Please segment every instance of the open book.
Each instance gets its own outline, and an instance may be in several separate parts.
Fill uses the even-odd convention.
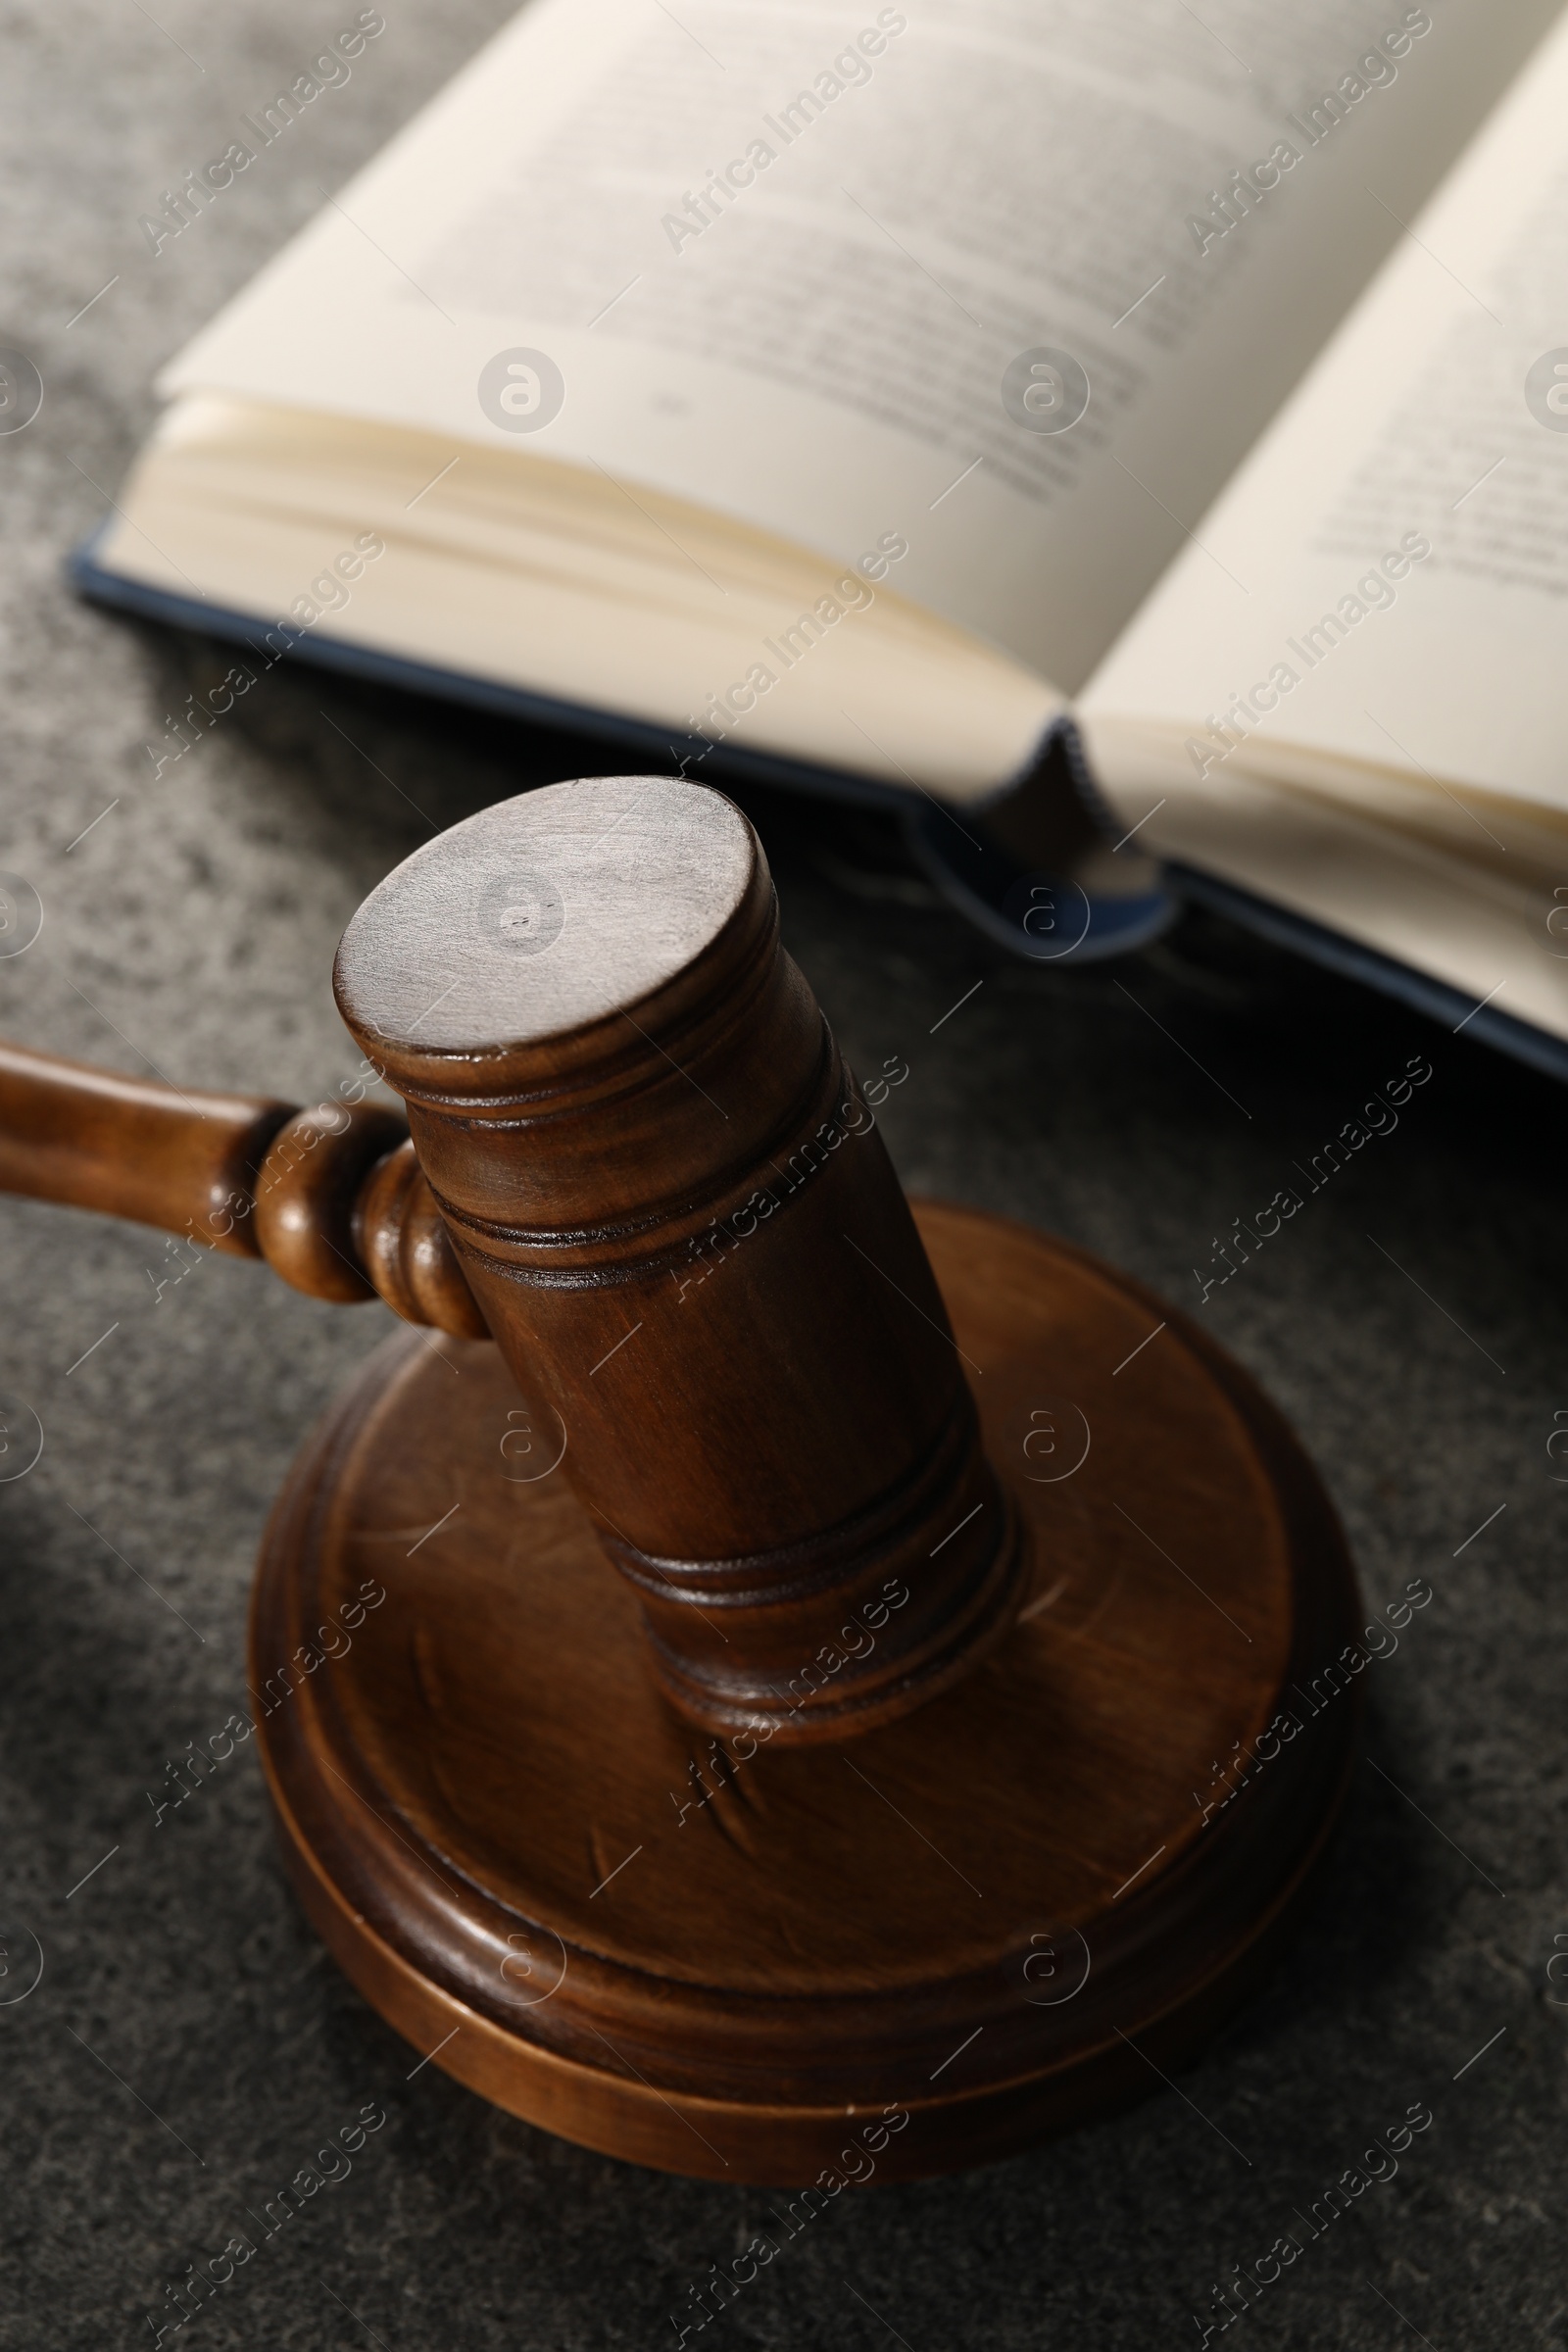
[[[1496,1037],[1568,1068],[1568,26],[1557,0],[535,0],[163,373],[168,413],[77,575],[90,593],[245,639],[230,692],[288,650],[573,717],[696,754],[708,745],[837,787],[939,802],[961,829],[1006,810],[1068,713],[1126,849],[1100,852],[1109,890],[1145,849],[1417,976]],[[330,53],[142,225],[149,247],[219,231],[208,212],[338,69]]]

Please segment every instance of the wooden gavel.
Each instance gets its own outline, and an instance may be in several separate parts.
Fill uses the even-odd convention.
[[[301,1110],[260,1098],[198,1098],[0,1048],[0,1189],[132,1218],[269,1264],[297,1290],[343,1302],[373,1298],[460,1343],[450,1366],[407,1339],[381,1350],[291,1473],[264,1543],[250,1642],[260,1745],[294,1877],[312,1916],[360,1987],[406,2034],[485,2095],[596,2147],[715,2177],[793,2181],[839,2161],[850,2118],[886,2107],[920,2123],[888,2142],[879,2178],[975,2160],[1148,2088],[1148,2065],[1173,2063],[1254,1977],[1298,1900],[1346,1785],[1354,1705],[1297,1730],[1228,1823],[1196,1787],[1264,1729],[1355,1605],[1345,1548],[1310,1468],[1248,1377],[1169,1309],[1074,1250],[969,1211],[908,1208],[869,1105],[781,941],[767,863],[746,818],[711,790],[638,777],[562,784],[480,812],[407,859],[354,916],[336,960],[339,1010],[409,1118],[363,1099]],[[316,1635],[369,1562],[387,1595],[344,1655]]]
[[[194,1100],[173,1087],[121,1076],[0,1043],[0,1189],[145,1223],[226,1254],[263,1258],[294,1289],[332,1301],[359,1302],[379,1295],[403,1319],[471,1339],[488,1335],[399,1115],[366,1099],[367,1078],[352,1080],[358,1095],[305,1109],[268,1099],[210,1094]]]

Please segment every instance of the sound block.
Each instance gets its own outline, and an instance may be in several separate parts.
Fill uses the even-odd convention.
[[[307,1912],[351,1981],[417,2052],[499,2106],[599,2151],[683,2174],[785,2187],[847,2172],[906,2179],[985,2161],[1156,2090],[1271,1963],[1345,1796],[1356,1734],[1354,1690],[1317,1708],[1305,1689],[1357,1631],[1355,1580],[1330,1503],[1287,1427],[1247,1374],[1192,1324],[1115,1270],[1061,1243],[974,1211],[916,1206],[995,1462],[1031,1530],[1034,1581],[1009,1628],[968,1678],[912,1714],[836,1748],[708,1740],[657,1692],[633,1593],[607,1562],[562,1466],[569,1431],[536,1428],[494,1348],[407,1332],[383,1347],[313,1439],[278,1498],[259,1562],[249,1651],[261,1747],[290,1867]],[[845,1628],[846,1647],[877,1639],[870,1624]]]

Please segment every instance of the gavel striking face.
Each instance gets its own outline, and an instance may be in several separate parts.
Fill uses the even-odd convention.
[[[0,1187],[142,1219],[267,1261],[297,1288],[346,1301],[377,1295],[426,1333],[384,1346],[294,1466],[262,1544],[250,1642],[257,1736],[291,1870],[309,1914],[360,1989],[424,2053],[497,2103],[593,2146],[670,2169],[780,2184],[859,2177],[856,2118],[880,2117],[876,2178],[928,2174],[989,2157],[1149,2091],[1258,1978],[1293,1919],[1345,1790],[1354,1704],[1301,1721],[1287,1692],[1352,1637],[1355,1586],[1330,1505],[1287,1429],[1242,1371],[1170,1308],[1068,1247],[971,1211],[906,1203],[868,1102],[780,940],[766,859],[747,819],[710,789],[638,777],[560,784],[481,812],[411,857],[368,898],[344,934],[334,983],[343,1018],[409,1116],[367,1102],[315,1109],[175,1093],[0,1051]],[[341,1653],[324,1631],[359,1594],[360,1632]]]

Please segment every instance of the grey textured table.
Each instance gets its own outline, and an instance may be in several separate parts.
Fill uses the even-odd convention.
[[[758,797],[793,947],[858,1066],[900,1053],[912,1071],[885,1115],[907,1183],[1065,1231],[1195,1307],[1197,1266],[1414,1052],[1431,1055],[1434,1080],[1202,1312],[1294,1417],[1338,1496],[1374,1602],[1424,1575],[1437,1596],[1370,1674],[1368,1760],[1307,1933],[1271,1985],[1183,2080],[1121,2120],[984,2173],[841,2199],[694,2343],[789,2347],[1161,2347],[1202,2340],[1197,2313],[1415,2102],[1434,2123],[1235,2323],[1258,2345],[1541,2347],[1568,2336],[1564,2123],[1567,1937],[1560,1529],[1568,1498],[1545,1444],[1568,1397],[1561,1293],[1563,1098],[1544,1082],[1219,927],[1196,920],[1134,965],[1064,976],[1004,964],[924,894],[877,824]],[[0,1201],[5,1390],[30,1402],[47,1434],[36,1469],[0,1489],[4,2185],[0,2344],[24,2350],[146,2344],[170,2283],[211,2257],[368,2101],[385,2126],[189,2323],[211,2346],[567,2348],[673,2345],[688,2287],[747,2243],[767,2199],[639,2172],[531,2132],[416,2061],[328,1964],[285,1889],[249,1750],[160,1823],[167,1765],[240,1707],[248,1570],[268,1501],[311,1422],[385,1329],[383,1310],[318,1307],[244,1265],[215,1258],[154,1303],[157,1237],[32,1204]],[[197,752],[154,782],[146,751],[209,657],[74,604],[59,579],[66,547],[95,521],[150,418],[153,369],[501,21],[505,0],[395,12],[353,76],[156,262],[137,246],[135,216],[307,59],[329,22],[300,1],[158,11],[33,0],[6,12],[4,341],[31,351],[48,386],[37,423],[0,444],[4,513],[4,865],[31,877],[47,907],[38,945],[0,966],[0,1035],[122,1068],[316,1099],[355,1066],[328,994],[334,940],[364,892],[436,826],[523,784],[611,763],[587,750],[281,670]]]

